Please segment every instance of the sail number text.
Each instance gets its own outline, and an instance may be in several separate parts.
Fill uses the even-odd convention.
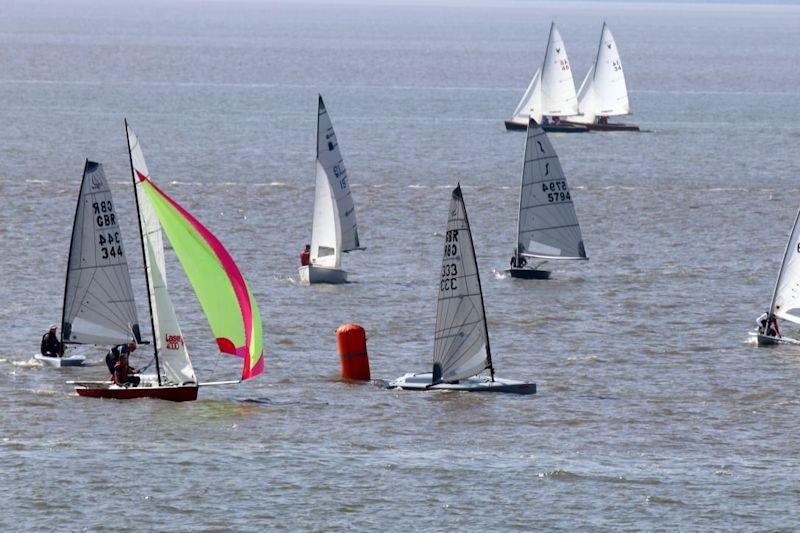
[[[347,179],[346,172],[342,167],[341,170],[338,164],[333,166],[333,171],[335,176],[339,179],[339,183],[342,190],[347,189]]]
[[[95,202],[92,205],[93,213],[96,217],[95,219],[97,227],[103,227],[116,225],[115,216],[111,200],[107,201]]]
[[[442,267],[440,286],[440,291],[449,291],[457,289],[457,282],[458,271],[456,263],[445,262]],[[446,234],[444,255],[445,261],[458,255],[458,230],[449,230]]]
[[[110,257],[115,257],[122,256],[123,254],[119,232],[112,233],[98,233],[98,239],[99,249],[102,259],[107,259]]]
[[[562,180],[563,181],[555,181],[547,183],[542,183],[542,190],[546,195],[548,203],[557,202],[570,201],[571,197],[566,182]]]

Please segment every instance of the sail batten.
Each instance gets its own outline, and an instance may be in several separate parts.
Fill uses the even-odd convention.
[[[128,264],[112,196],[102,165],[87,160],[85,166],[74,219],[67,270],[62,318],[62,341],[68,344],[88,344],[112,345],[126,342],[132,339],[141,342],[140,331]]]
[[[557,155],[544,131],[532,118],[528,126],[519,202],[518,223],[517,252],[524,256],[545,259],[585,259],[586,255],[581,232],[570,191]]]

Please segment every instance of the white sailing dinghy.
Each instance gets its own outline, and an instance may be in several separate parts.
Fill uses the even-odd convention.
[[[548,279],[551,272],[539,268],[548,260],[587,260],[582,235],[570,191],[558,157],[546,134],[532,117],[529,121],[520,192],[517,243],[511,266],[506,272],[513,277],[527,279]],[[520,265],[521,258],[538,260],[535,266]]]
[[[525,131],[531,117],[547,131],[558,132],[585,132],[589,130],[585,125],[563,124],[561,117],[577,115],[579,111],[573,76],[563,40],[555,24],[551,23],[547,47],[542,65],[537,70],[510,120],[505,121],[506,130]]]
[[[237,266],[225,248],[208,229],[156,185],[150,177],[138,139],[126,123],[126,128],[141,240],[153,335],[155,374],[142,375],[139,386],[121,386],[108,381],[74,382],[77,393],[82,396],[126,399],[147,397],[176,401],[196,400],[199,386],[240,383],[236,381],[198,383],[167,287],[163,230],[167,235],[202,307],[221,352],[242,357],[244,361],[241,380],[257,376],[263,369],[261,322],[258,307]]]
[[[303,283],[327,283],[338,284],[347,282],[347,272],[341,269],[341,253],[364,249],[360,245],[354,203],[350,191],[347,174],[333,127],[321,96],[319,96],[318,109],[316,171],[315,199],[312,228],[310,264],[299,267],[299,276]]]
[[[592,130],[613,131],[639,131],[639,127],[633,124],[609,123],[607,119],[611,116],[629,115],[631,113],[625,78],[619,52],[614,38],[604,21],[596,57],[578,92],[580,115],[569,117],[562,119],[568,124],[575,124],[584,125]]]
[[[523,394],[532,394],[536,392],[536,384],[513,380],[497,378],[494,373],[483,299],[479,275],[471,233],[460,184],[453,190],[450,204],[438,296],[437,313],[432,372],[419,374],[408,373],[389,383],[389,387],[410,390],[453,390],[479,392],[505,392]],[[482,375],[483,370],[489,370],[489,376]]]
[[[60,335],[62,346],[85,344],[91,344],[111,347],[134,339],[141,343],[139,326],[128,265],[113,199],[101,164],[86,160],[74,217],[65,283]],[[39,354],[34,357],[46,364],[58,367],[83,365],[85,356],[65,353],[60,357],[49,357]]]
[[[771,324],[773,316],[795,324],[800,324],[800,223],[800,210],[798,210],[789,238],[775,286],[770,306],[767,311],[768,315],[767,324]],[[749,334],[751,338],[755,338],[759,346],[781,344],[800,344],[800,340],[787,337],[780,337],[772,336],[752,330]]]

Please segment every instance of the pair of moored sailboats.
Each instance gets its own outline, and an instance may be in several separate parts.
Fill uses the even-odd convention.
[[[167,287],[164,236],[165,232],[199,300],[221,352],[238,356],[244,360],[241,380],[257,376],[263,369],[261,323],[259,309],[235,262],[217,238],[187,211],[157,186],[150,177],[138,139],[125,122],[153,336],[153,374],[142,374],[138,386],[126,386],[107,381],[72,381],[79,395],[122,399],[148,397],[178,401],[195,400],[200,386],[234,383],[239,381],[199,383],[196,377]],[[101,164],[87,160],[75,215],[66,280],[62,324],[62,338],[65,344],[93,344],[111,346],[133,340],[142,343],[128,264],[112,196]]]
[[[527,130],[529,117],[537,121],[546,131],[561,132],[585,132],[591,130],[614,131],[639,131],[636,125],[607,122],[608,117],[631,114],[623,69],[616,43],[607,25],[604,22],[595,59],[580,88],[576,94],[571,67],[563,40],[556,26],[552,22],[544,58],[541,66],[536,72],[513,114],[512,119],[505,121],[507,130]]]

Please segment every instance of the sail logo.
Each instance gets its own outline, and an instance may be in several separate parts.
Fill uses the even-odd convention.
[[[171,350],[177,350],[181,348],[184,344],[184,342],[181,335],[172,335],[166,334],[166,349]]]
[[[91,178],[91,184],[92,182],[91,190],[95,191],[103,189],[103,182],[102,178],[94,174]]]

